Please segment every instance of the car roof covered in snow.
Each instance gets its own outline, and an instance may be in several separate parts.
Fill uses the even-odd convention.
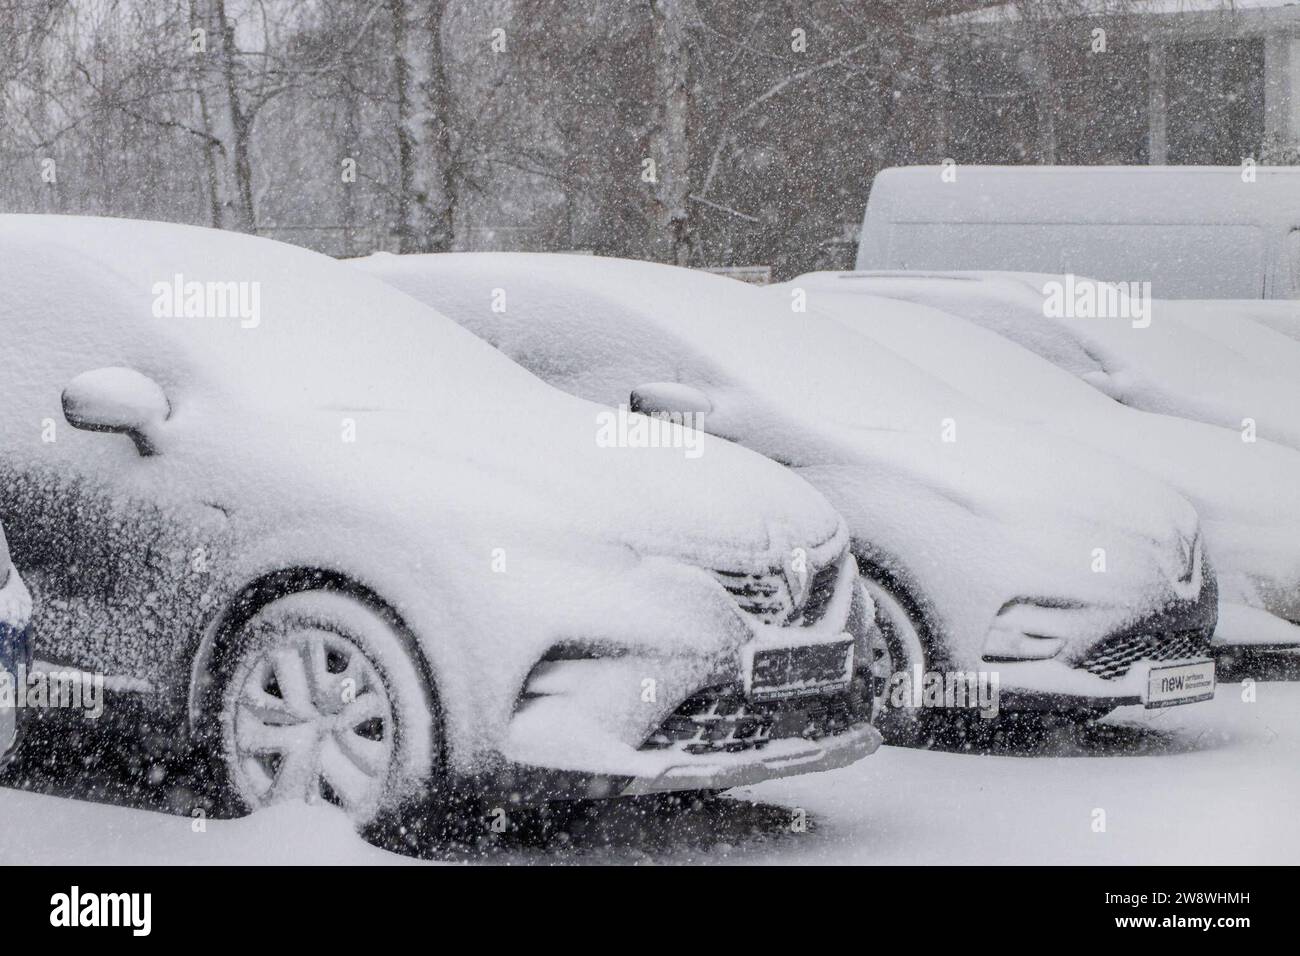
[[[527,356],[526,366],[563,389],[568,377],[583,378],[587,396],[602,368],[617,368],[616,377],[595,385],[600,400],[614,404],[628,401],[627,367],[640,364],[648,377],[674,363],[691,362],[704,381],[761,383],[776,398],[784,397],[827,422],[851,428],[894,430],[932,426],[952,391],[907,360],[821,316],[776,301],[756,287],[711,274],[624,259],[530,253],[473,253],[424,256],[375,255],[353,263],[439,309],[512,357]],[[649,327],[662,333],[658,348]],[[583,356],[573,352],[576,341],[582,341]]]
[[[534,502],[547,502],[557,521],[663,553],[688,554],[700,562],[748,559],[775,545],[772,527],[782,525],[800,541],[824,543],[843,531],[839,516],[805,481],[745,450],[702,434],[700,460],[687,460],[682,447],[613,449],[599,445],[602,408],[551,387],[434,310],[385,284],[324,255],[275,241],[199,227],[114,219],[50,216],[0,216],[0,328],[20,357],[12,376],[24,402],[39,381],[40,417],[57,413],[59,390],[83,372],[116,365],[133,368],[156,380],[174,406],[169,432],[186,435],[185,452],[224,472],[254,463],[278,475],[291,466],[302,480],[350,488],[350,502],[383,490],[434,515],[456,502],[469,513],[525,511],[543,519]],[[259,309],[255,326],[236,316],[157,315],[158,297],[190,282],[256,283]],[[365,437],[356,454],[340,457],[340,423],[349,417]],[[28,432],[13,408],[0,429],[19,443]],[[122,443],[96,442],[95,454],[107,454]],[[744,497],[723,494],[739,482],[748,488]]]
[[[1045,304],[1049,288],[1070,296],[1070,289],[1099,284],[1085,278],[1052,274],[992,272],[867,272],[817,273],[799,277],[792,285],[835,295],[876,296],[926,305],[959,315],[1017,343],[1075,375],[1117,401],[1141,409],[1239,429],[1246,418],[1254,421],[1260,435],[1300,448],[1300,392],[1294,383],[1300,372],[1300,343],[1251,317],[1263,311],[1253,302],[1242,312],[1230,301],[1148,299],[1149,316],[1136,320],[1124,316],[1082,317],[1047,315]]]
[[[167,359],[156,366],[165,377],[167,362],[198,378],[221,377],[261,404],[320,404],[362,408],[404,407],[446,411],[464,404],[471,393],[476,403],[518,408],[519,403],[557,397],[540,382],[488,349],[454,323],[319,254],[279,242],[199,227],[108,218],[16,215],[0,217],[0,262],[5,270],[7,301],[26,309],[39,300],[47,309],[5,319],[7,331],[24,320],[42,326],[51,354],[63,342],[92,339],[126,354],[141,342]],[[203,298],[201,309],[225,314],[184,315],[196,287]],[[239,315],[238,296],[257,314]],[[39,299],[24,299],[23,289],[39,290]],[[208,300],[210,287],[225,297]],[[418,353],[422,361],[400,361]]]

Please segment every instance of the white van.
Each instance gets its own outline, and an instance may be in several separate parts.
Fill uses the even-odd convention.
[[[1185,299],[1300,299],[1300,167],[1056,166],[958,166],[919,166],[885,169],[875,177],[866,211],[856,264],[858,270],[993,270],[1075,274],[1113,281],[1150,281],[1154,297]]]

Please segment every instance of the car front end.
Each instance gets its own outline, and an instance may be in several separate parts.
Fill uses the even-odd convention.
[[[718,599],[727,603],[737,624],[737,641],[719,654],[685,655],[669,660],[627,649],[560,646],[537,663],[523,683],[503,753],[510,765],[499,781],[514,793],[540,799],[630,796],[679,791],[718,791],[780,777],[839,768],[875,752],[882,740],[873,723],[887,675],[873,672],[878,636],[869,599],[859,584],[858,570],[842,528],[833,538],[814,547],[796,549],[792,560],[731,566],[706,572]]]
[[[1213,568],[1205,561],[1198,538],[1190,548],[1189,565],[1177,595],[1165,605],[1111,631],[1082,640],[1071,639],[1072,619],[1086,619],[1088,609],[1066,602],[1011,602],[997,617],[983,648],[983,665],[998,672],[1002,708],[1013,710],[1077,710],[1099,712],[1127,705],[1141,705],[1150,709],[1205,701],[1214,696],[1216,673],[1211,644],[1217,621],[1218,595]]]

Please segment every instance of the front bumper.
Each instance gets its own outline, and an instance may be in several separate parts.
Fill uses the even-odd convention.
[[[1145,702],[1151,669],[1212,660],[1211,636],[1217,624],[1219,611],[1217,582],[1210,564],[1204,563],[1201,572],[1201,587],[1195,599],[1175,600],[1150,615],[1094,640],[1075,642],[1074,646],[1049,659],[1005,661],[985,659],[981,667],[998,675],[1000,708],[1004,710],[1029,710],[1106,709]],[[1050,611],[1041,611],[1035,629],[1042,633],[1051,633]],[[1072,611],[1060,612],[1067,620]]]
[[[830,770],[845,766],[873,753],[881,746],[881,734],[872,726],[863,724],[832,737],[815,740],[787,739],[771,741],[763,750],[755,752],[723,753],[679,760],[664,767],[647,766],[645,774],[632,778],[619,793],[626,796],[687,790],[723,790],[787,776]]]
[[[462,783],[466,790],[481,795],[494,792],[509,802],[532,804],[554,801],[627,797],[687,791],[724,790],[783,777],[838,769],[874,753],[882,744],[881,734],[872,725],[862,724],[835,736],[817,740],[785,739],[772,741],[761,750],[692,756],[678,752],[634,750],[613,753],[603,769],[572,769],[514,762],[485,777],[479,775]]]
[[[882,739],[872,723],[879,700],[866,670],[874,614],[857,583],[857,566],[847,553],[836,564],[836,585],[821,613],[810,624],[758,624],[749,631],[749,639],[727,655],[592,654],[544,659],[528,674],[499,752],[504,768],[492,775],[515,799],[528,801],[596,798],[695,790],[722,790],[775,778],[842,767],[876,751]]]
[[[1002,710],[1026,710],[1105,709],[1145,703],[1150,670],[1203,661],[1206,657],[1190,657],[1159,661],[1141,661],[1134,663],[1122,677],[1105,679],[1057,660],[988,664],[990,670],[999,676],[999,705]]]
[[[510,767],[495,776],[501,788],[526,801],[599,798],[689,790],[722,790],[786,776],[834,769],[868,756],[881,746],[881,734],[870,724],[870,701],[851,707],[859,698],[844,694],[817,696],[771,705],[749,705],[756,709],[743,713],[732,709],[739,696],[699,719],[708,729],[697,736],[681,726],[692,719],[681,714],[701,697],[693,695],[665,719],[664,727],[677,726],[677,731],[656,730],[644,743],[633,744],[609,721],[607,711],[589,709],[583,694],[556,694],[532,700],[526,710],[514,718],[503,756]],[[587,688],[599,684],[583,662],[575,662]]]

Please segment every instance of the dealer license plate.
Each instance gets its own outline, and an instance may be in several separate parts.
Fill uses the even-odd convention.
[[[1215,661],[1205,660],[1192,663],[1155,667],[1150,670],[1145,704],[1146,708],[1157,708],[1208,700],[1214,696],[1215,682]]]
[[[755,649],[751,659],[748,687],[750,698],[757,701],[787,699],[836,692],[846,689],[851,682],[853,663],[853,640],[788,647]]]

